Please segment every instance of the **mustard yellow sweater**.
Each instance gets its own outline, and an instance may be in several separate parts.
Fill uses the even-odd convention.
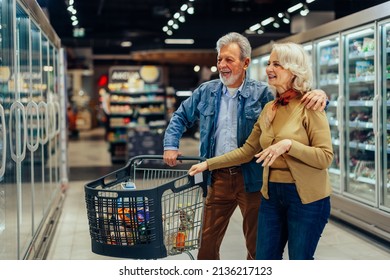
[[[221,156],[215,157],[207,160],[209,170],[213,170],[226,167],[238,165],[252,160],[254,156],[264,148],[268,147],[284,139],[289,139],[293,142],[289,151],[276,159],[270,168],[273,172],[273,176],[269,178],[269,167],[264,167],[263,178],[263,185],[261,191],[264,198],[268,199],[268,181],[285,182],[285,183],[294,182],[301,200],[304,204],[316,201],[329,196],[331,192],[331,188],[327,169],[330,165],[333,159],[333,154],[329,124],[325,112],[314,111],[310,109],[306,109],[300,102],[300,97],[298,97],[285,106],[279,106],[277,110],[276,115],[270,127],[266,127],[265,122],[266,113],[272,101],[265,106],[250,135],[243,146]],[[288,176],[283,172],[278,175],[277,169],[289,168]]]

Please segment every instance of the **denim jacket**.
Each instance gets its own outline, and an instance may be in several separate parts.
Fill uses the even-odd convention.
[[[182,102],[179,108],[174,113],[166,130],[164,138],[164,147],[179,147],[180,138],[186,129],[191,127],[199,121],[200,129],[200,156],[206,158],[212,158],[215,154],[215,134],[219,111],[223,85],[219,78],[202,84],[197,88],[189,98]],[[273,99],[273,96],[265,83],[259,82],[245,77],[244,85],[238,97],[237,128],[237,142],[238,148],[242,146],[250,134],[254,125],[257,120],[262,109],[266,103]],[[260,164],[257,164],[254,158],[251,162],[243,164],[242,167],[246,192],[252,192],[259,191],[262,185],[262,176],[263,170]]]

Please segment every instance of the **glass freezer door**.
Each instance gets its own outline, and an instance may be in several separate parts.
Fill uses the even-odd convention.
[[[40,125],[40,114],[39,109],[42,105],[43,100],[42,93],[42,77],[41,70],[42,66],[41,55],[41,32],[37,25],[33,22],[31,22],[31,78],[32,82],[31,97],[32,100],[30,102],[32,110],[29,110],[31,116],[28,120],[29,130],[28,144],[27,142],[31,161],[31,166],[34,170],[34,173],[32,174],[30,179],[33,185],[34,193],[34,206],[33,210],[34,220],[34,230],[39,228],[39,226],[44,216],[44,206],[45,204],[42,174],[40,166],[42,165],[42,151],[40,143],[41,136],[40,134],[41,130]]]
[[[12,105],[10,111],[10,146],[11,158],[16,162],[16,193],[18,208],[18,220],[19,254],[20,259],[27,251],[30,244],[32,233],[32,222],[33,218],[31,197],[33,197],[30,181],[25,175],[32,171],[28,169],[26,154],[27,136],[26,124],[27,124],[26,106],[30,98],[30,32],[30,19],[26,12],[18,3],[16,6],[16,62],[16,72],[14,89],[15,89],[16,100]]]
[[[16,209],[14,201],[10,204],[11,200],[7,199],[9,190],[12,184],[12,179],[9,178],[13,175],[13,166],[12,161],[9,156],[8,130],[9,110],[14,97],[9,89],[11,82],[11,78],[14,71],[13,60],[13,40],[12,19],[9,15],[13,10],[13,1],[7,0],[1,2],[0,9],[0,93],[0,154],[1,158],[0,177],[0,260],[7,259],[16,259],[16,250],[10,252],[10,249],[16,248],[16,227],[11,223],[6,221],[16,220]]]
[[[381,25],[381,55],[382,53],[381,62],[381,72],[383,75],[381,87],[382,97],[382,112],[381,131],[383,132],[382,137],[382,157],[381,161],[383,164],[383,172],[381,188],[382,188],[381,193],[383,197],[382,201],[385,207],[390,209],[390,22]]]
[[[345,125],[346,175],[346,185],[345,194],[350,195],[357,200],[364,202],[371,205],[376,205],[376,163],[375,156],[377,152],[375,137],[375,130],[374,123],[377,123],[377,111],[375,84],[375,26],[368,26],[343,34],[345,46],[344,47],[345,58],[344,62],[345,76],[345,98],[346,100]]]
[[[329,102],[326,112],[330,126],[334,158],[332,163],[329,169],[329,173],[332,187],[335,192],[340,192],[342,183],[341,168],[341,164],[343,149],[341,149],[340,143],[343,143],[342,130],[342,115],[341,111],[344,103],[343,96],[339,94],[340,77],[339,76],[339,36],[333,36],[335,37],[326,38],[315,43],[316,53],[317,56],[315,68],[316,86],[326,92]]]

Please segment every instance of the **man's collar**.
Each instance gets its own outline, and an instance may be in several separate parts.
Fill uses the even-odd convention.
[[[242,83],[238,88],[237,94],[239,94],[241,92],[245,82],[245,78]],[[222,90],[223,94],[227,94],[228,92],[227,86],[223,84],[223,86]]]

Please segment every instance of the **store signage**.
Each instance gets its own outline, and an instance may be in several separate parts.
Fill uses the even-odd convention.
[[[111,81],[114,82],[126,82],[131,79],[139,79],[140,77],[140,76],[137,70],[136,72],[129,71],[123,70],[125,71],[119,70],[114,70],[111,75]]]
[[[161,68],[157,66],[148,65],[144,66],[139,66],[111,67],[109,71],[109,77],[110,83],[121,83],[138,80],[141,80],[146,83],[155,84],[161,84],[162,79],[161,74]]]

